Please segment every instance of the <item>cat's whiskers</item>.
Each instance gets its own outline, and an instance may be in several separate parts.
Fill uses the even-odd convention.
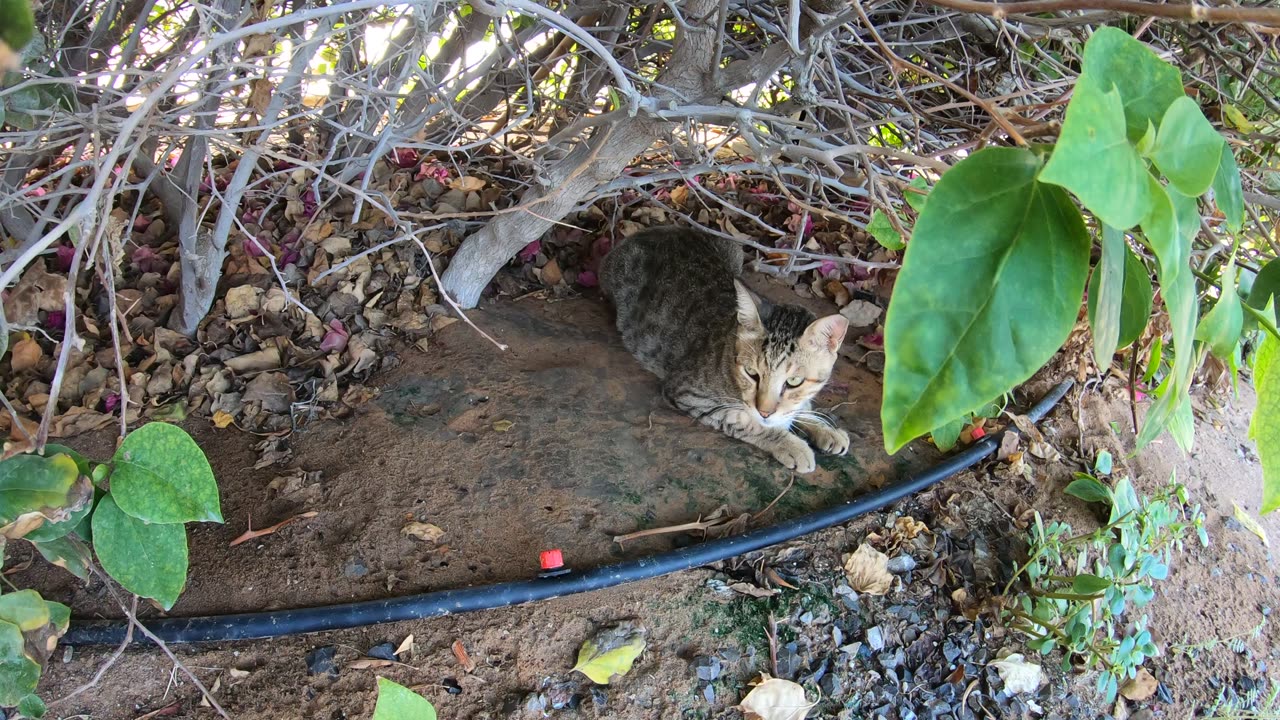
[[[794,413],[794,420],[805,421],[810,424],[814,424],[834,428],[835,424],[835,420],[824,412],[812,410],[802,410]]]

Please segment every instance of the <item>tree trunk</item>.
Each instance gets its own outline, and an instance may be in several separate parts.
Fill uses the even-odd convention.
[[[612,180],[674,122],[639,116],[626,118],[607,128],[597,128],[590,139],[558,162],[546,174],[548,183],[525,191],[520,202],[527,210],[496,216],[478,232],[464,240],[442,278],[443,289],[463,308],[475,307],[484,288],[503,265],[522,248],[538,238],[590,194],[599,185]],[[719,22],[719,0],[689,0],[681,10],[689,25],[681,29],[673,52],[654,88],[670,88],[659,93],[662,100],[675,99],[683,103],[712,103],[720,95],[712,80],[719,62],[716,40]]]

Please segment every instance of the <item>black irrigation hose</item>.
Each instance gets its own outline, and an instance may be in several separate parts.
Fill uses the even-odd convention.
[[[167,618],[147,621],[147,627],[165,644],[259,639],[357,627],[504,607],[611,587],[625,583],[652,578],[738,556],[846,522],[897,501],[976,464],[999,447],[1000,434],[983,439],[918,476],[832,507],[761,529],[676,550],[580,572],[572,572],[558,576],[427,593],[396,598],[292,610],[187,618]],[[118,644],[124,637],[127,625],[119,620],[74,624],[61,642],[71,645]],[[1070,389],[1072,382],[1068,379],[1054,388],[1025,414],[1034,422],[1043,418]],[[135,637],[135,642],[145,642],[145,638]]]

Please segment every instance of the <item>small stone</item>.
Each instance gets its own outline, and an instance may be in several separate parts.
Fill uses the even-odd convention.
[[[884,648],[885,644],[882,630],[880,626],[875,626],[867,630],[865,638],[867,644],[874,651],[879,651]]]
[[[910,572],[916,568],[917,564],[913,557],[909,555],[903,554],[890,559],[886,566],[888,571],[895,574],[904,574]]]
[[[722,672],[722,665],[720,659],[714,656],[708,657],[701,657],[696,660],[695,666],[698,679],[705,682],[711,682],[719,678]]]
[[[350,578],[358,578],[366,576],[369,572],[367,567],[361,558],[352,558],[344,567],[343,574]]]
[[[545,713],[548,703],[546,695],[542,693],[534,693],[530,692],[526,697],[524,705],[526,709],[531,712],[541,713]]]
[[[814,618],[814,614],[810,611],[806,611],[798,618],[799,622],[804,625],[812,625]]]
[[[598,709],[604,709],[607,705],[607,696],[603,689],[592,686],[590,693],[593,705]]]
[[[707,684],[703,690],[703,696],[708,704],[714,704],[716,695],[715,694],[714,685]]]
[[[823,697],[832,698],[837,698],[842,696],[844,691],[844,684],[839,672],[831,672],[822,677],[819,683],[819,687],[823,692]]]
[[[368,650],[366,654],[369,657],[397,662],[399,661],[395,653],[396,646],[388,642],[373,647]]]
[[[442,678],[442,684],[447,693],[453,695],[461,694],[463,690],[457,680],[451,677]]]
[[[798,672],[801,666],[802,662],[797,651],[798,645],[793,641],[780,648],[777,653],[778,659],[777,665],[779,676],[785,679],[793,679]]]
[[[335,659],[337,648],[333,645],[316,648],[306,654],[305,658],[309,675],[327,674],[337,678],[339,671]]]

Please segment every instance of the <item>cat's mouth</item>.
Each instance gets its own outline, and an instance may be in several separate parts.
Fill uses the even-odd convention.
[[[776,412],[766,417],[761,414],[757,409],[753,408],[758,420],[766,427],[780,429],[790,429],[796,414],[789,412]]]

